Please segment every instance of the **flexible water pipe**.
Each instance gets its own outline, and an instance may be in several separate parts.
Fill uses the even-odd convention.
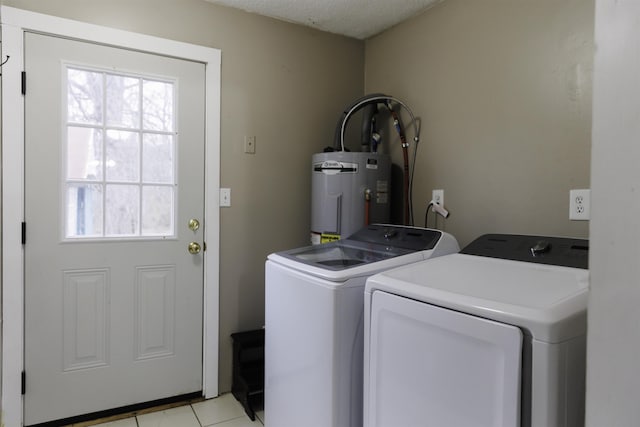
[[[412,178],[409,166],[408,153],[408,145],[400,120],[400,116],[392,108],[392,102],[397,103],[407,110],[411,118],[414,128],[414,140],[416,147],[414,154],[414,165],[417,152],[417,145],[419,141],[419,130],[418,123],[410,108],[403,102],[395,97],[382,94],[373,94],[361,98],[354,103],[343,115],[339,128],[339,133],[340,151],[345,151],[344,142],[344,137],[346,126],[351,115],[364,106],[374,103],[383,103],[390,111],[394,120],[394,126],[400,137],[402,145],[403,155],[403,168],[404,172],[403,189],[405,206],[404,213],[404,221],[405,225],[412,225],[412,206],[410,193]],[[338,133],[336,128],[336,134]]]

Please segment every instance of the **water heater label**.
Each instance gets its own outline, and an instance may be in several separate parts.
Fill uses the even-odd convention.
[[[350,163],[334,161],[325,161],[323,162],[314,164],[313,170],[316,172],[320,172],[329,175],[333,175],[341,173],[358,173],[358,163]]]
[[[328,243],[340,240],[340,235],[338,234],[328,233],[325,233],[321,234],[321,243]]]

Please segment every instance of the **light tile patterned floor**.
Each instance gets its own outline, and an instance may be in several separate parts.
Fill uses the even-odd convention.
[[[216,398],[192,404],[137,416],[118,421],[99,424],[95,427],[208,427],[212,426],[219,427],[258,427],[263,425],[264,415],[263,411],[258,411],[256,419],[253,423],[245,413],[243,408],[237,400],[229,393]]]

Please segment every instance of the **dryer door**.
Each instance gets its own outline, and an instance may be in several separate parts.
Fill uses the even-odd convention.
[[[372,298],[370,325],[369,370],[367,401],[365,405],[367,427],[422,426],[516,427],[520,425],[520,384],[522,333],[518,328],[427,304],[376,290]]]

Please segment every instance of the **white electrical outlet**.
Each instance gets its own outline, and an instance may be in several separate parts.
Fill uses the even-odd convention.
[[[590,220],[590,189],[575,189],[570,191],[570,200],[569,209],[570,207],[569,218],[571,220]]]
[[[432,201],[433,201],[444,207],[444,190],[442,189],[435,189],[437,190],[432,190]],[[432,212],[435,212],[435,209],[432,208]]]

